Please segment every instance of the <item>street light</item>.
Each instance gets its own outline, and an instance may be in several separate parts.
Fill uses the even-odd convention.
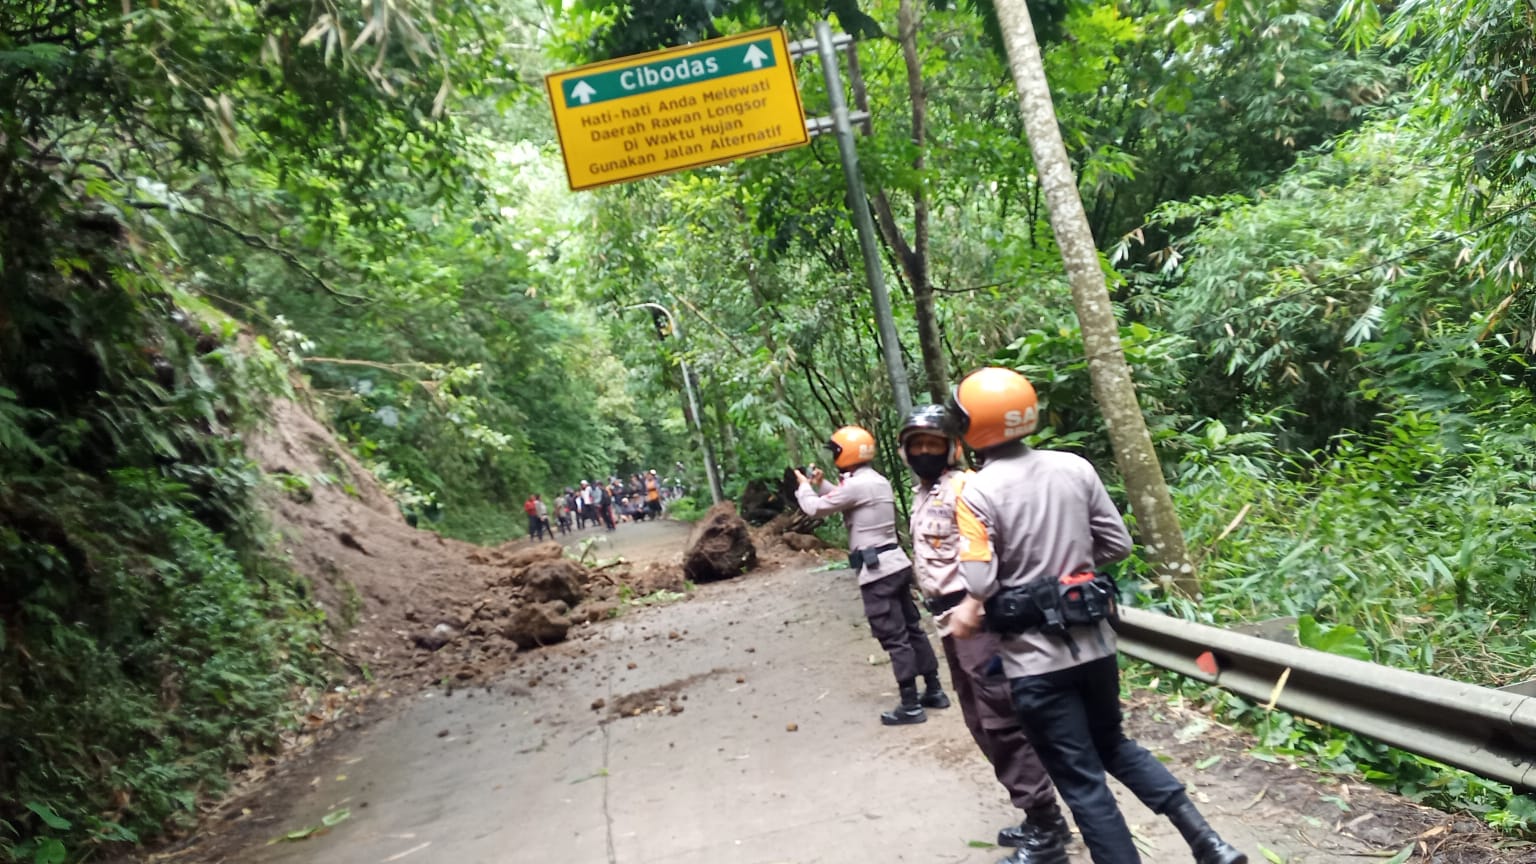
[[[711,446],[703,429],[697,401],[692,383],[690,370],[680,351],[678,357],[690,414],[702,450],[712,503],[717,504],[723,499],[723,494]],[[658,303],[639,303],[622,307],[626,310],[647,309],[659,311],[666,316],[672,332],[679,341],[681,349],[683,334],[676,320],[668,308]]]

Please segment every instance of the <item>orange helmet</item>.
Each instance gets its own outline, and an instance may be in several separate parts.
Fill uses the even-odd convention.
[[[856,426],[843,426],[833,433],[827,445],[833,454],[835,464],[837,468],[847,470],[874,460],[876,453],[876,442],[874,436],[866,429]]]
[[[1038,424],[1037,394],[1027,378],[1015,371],[998,367],[983,367],[965,376],[954,389],[949,411],[956,434],[972,449],[982,450],[1022,438],[1034,432]]]

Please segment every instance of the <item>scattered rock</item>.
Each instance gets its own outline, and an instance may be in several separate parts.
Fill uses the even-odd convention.
[[[451,631],[443,631],[435,630],[418,634],[412,637],[414,643],[420,648],[427,651],[435,652],[452,641]]]
[[[626,668],[629,670],[633,670],[637,668],[637,664],[634,662],[629,662]]]
[[[441,738],[447,737],[450,733],[450,729],[444,728],[437,733],[436,737]]]
[[[606,700],[602,698],[598,698],[591,703],[591,710],[596,711],[602,710],[606,705]]]
[[[676,631],[670,631],[668,635],[668,640],[678,640],[682,639],[681,634]]]
[[[735,679],[737,684],[743,684],[747,681],[743,676],[739,676]]]
[[[797,732],[799,728],[797,723],[791,722],[786,725],[786,731],[790,733]]]
[[[705,516],[693,529],[684,557],[684,573],[687,578],[698,583],[734,578],[757,565],[757,553],[751,539],[747,524],[737,513],[733,502],[722,502],[709,510]]]

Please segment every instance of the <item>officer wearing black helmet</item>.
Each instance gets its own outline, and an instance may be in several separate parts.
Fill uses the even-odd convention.
[[[944,627],[954,607],[971,602],[959,570],[959,535],[955,516],[957,500],[971,474],[962,466],[959,442],[946,430],[946,409],[935,404],[915,408],[898,436],[902,457],[919,481],[914,493],[910,523],[915,579],[938,626],[955,696],[972,737],[988,759],[1015,806],[1025,812],[1020,824],[999,830],[997,844],[1014,848],[1016,852],[999,864],[1067,864],[1066,844],[1071,840],[1070,830],[1057,804],[1054,787],[1023,730],[1011,704],[1008,683],[997,660],[999,635],[985,630],[968,639],[957,639]]]
[[[958,383],[949,409],[955,433],[987,459],[957,501],[956,516],[960,532],[960,569],[972,601],[958,605],[947,620],[949,630],[962,638],[985,625],[1003,634],[1001,655],[1018,716],[1079,827],[1095,864],[1140,864],[1141,857],[1106,780],[1106,772],[1119,780],[1153,812],[1167,816],[1186,840],[1197,864],[1247,864],[1247,856],[1223,840],[1198,812],[1180,783],[1157,759],[1123,733],[1113,618],[1115,593],[1112,581],[1095,571],[1127,556],[1133,543],[1092,464],[1074,454],[1031,449],[1023,441],[1037,426],[1038,409],[1033,386],[1018,372],[994,367],[974,371]]]

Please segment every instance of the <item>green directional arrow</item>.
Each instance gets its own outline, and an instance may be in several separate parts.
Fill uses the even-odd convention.
[[[773,40],[766,37],[753,41],[681,56],[663,57],[630,66],[619,66],[561,82],[562,94],[567,108],[575,108],[627,97],[758,71],[776,66],[780,61],[774,50]]]

